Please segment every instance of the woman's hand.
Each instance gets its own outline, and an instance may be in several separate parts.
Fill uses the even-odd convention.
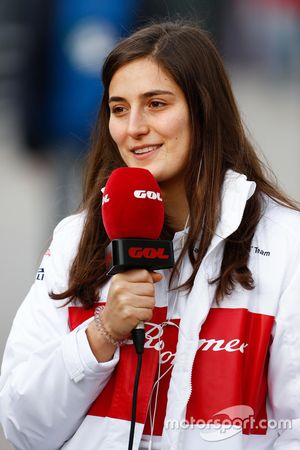
[[[115,339],[120,340],[127,338],[140,321],[147,321],[151,320],[155,303],[155,294],[154,283],[159,282],[162,278],[161,273],[152,272],[142,269],[133,269],[113,276],[111,282],[105,307],[102,314],[102,322],[107,332]],[[87,329],[87,336],[92,350],[97,360],[102,362],[110,360],[115,350],[114,345],[107,341],[105,337],[98,331],[93,320]]]
[[[141,269],[136,269],[120,273],[112,277],[112,279],[105,308],[103,312],[103,322],[109,334],[118,339],[125,339],[140,321],[147,321],[151,320],[154,306],[155,306],[155,294],[154,283],[160,281],[162,277],[161,273],[151,272]]]

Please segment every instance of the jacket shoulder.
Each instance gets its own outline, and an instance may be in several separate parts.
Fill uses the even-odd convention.
[[[263,202],[265,203],[263,213],[262,219],[261,220],[264,226],[267,227],[277,234],[278,232],[282,238],[290,239],[296,244],[300,244],[300,211],[296,210],[284,205],[279,204],[273,199],[268,198]]]
[[[75,214],[67,217],[60,221],[55,228],[53,234],[53,241],[58,242],[64,247],[71,245],[77,245],[81,237],[85,222],[86,216],[86,212]]]
[[[53,233],[53,237],[52,241],[48,250],[50,256],[56,260],[61,259],[68,267],[76,255],[83,230],[85,222],[86,216],[86,212],[81,213],[69,216],[60,221],[55,228]]]
[[[82,212],[80,213],[68,216],[61,220],[56,226],[54,230],[54,235],[62,233],[65,234],[72,231],[73,232],[81,232],[84,225],[86,217],[86,212]]]
[[[66,290],[68,286],[69,272],[77,253],[79,244],[84,226],[86,217],[86,213],[81,213],[63,218],[54,229],[52,241],[41,262],[39,270],[42,270],[44,275],[43,280],[47,288],[47,292],[62,292]],[[35,279],[40,281],[40,278]]]

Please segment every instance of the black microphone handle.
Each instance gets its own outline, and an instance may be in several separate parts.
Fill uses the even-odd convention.
[[[172,241],[164,240],[157,240],[137,238],[128,238],[126,239],[113,239],[106,249],[106,259],[107,275],[111,275],[135,268],[145,269],[149,271],[159,270],[174,267],[174,258],[173,245]]]

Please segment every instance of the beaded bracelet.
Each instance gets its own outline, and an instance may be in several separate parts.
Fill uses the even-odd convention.
[[[99,306],[95,308],[94,318],[97,330],[104,336],[106,340],[112,344],[117,347],[122,346],[127,343],[127,339],[121,339],[119,340],[110,335],[106,329],[103,323],[102,314],[105,307],[106,306]]]

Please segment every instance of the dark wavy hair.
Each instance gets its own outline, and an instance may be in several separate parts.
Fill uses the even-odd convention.
[[[199,267],[207,251],[215,231],[219,215],[221,189],[226,171],[230,169],[246,175],[248,179],[255,181],[257,188],[253,195],[247,202],[242,221],[238,229],[226,239],[221,267],[218,278],[210,281],[216,284],[215,298],[217,302],[233,291],[236,282],[246,289],[253,289],[254,281],[247,265],[252,239],[263,210],[263,196],[271,197],[279,203],[297,209],[296,205],[280,191],[267,175],[267,171],[247,138],[222,60],[208,34],[198,26],[189,22],[176,20],[145,26],[120,42],[116,46],[107,57],[103,66],[103,96],[86,167],[84,194],[81,210],[86,212],[86,219],[77,254],[70,269],[68,289],[62,293],[52,293],[51,298],[58,299],[78,300],[85,308],[90,308],[97,300],[99,290],[107,280],[105,262],[105,249],[109,241],[102,222],[100,188],[104,186],[113,169],[125,165],[109,132],[109,120],[108,93],[111,80],[116,71],[124,65],[140,58],[151,58],[167,71],[184,93],[189,109],[191,128],[191,146],[186,169],[185,182],[186,196],[188,200],[190,215],[189,232],[183,249],[172,274],[178,269],[184,255],[188,254],[194,270],[190,277],[183,286],[190,291]],[[163,238],[171,238],[174,233],[166,220],[162,234]],[[195,256],[193,250],[202,230],[199,250]],[[202,160],[200,178],[198,173],[200,160]]]

